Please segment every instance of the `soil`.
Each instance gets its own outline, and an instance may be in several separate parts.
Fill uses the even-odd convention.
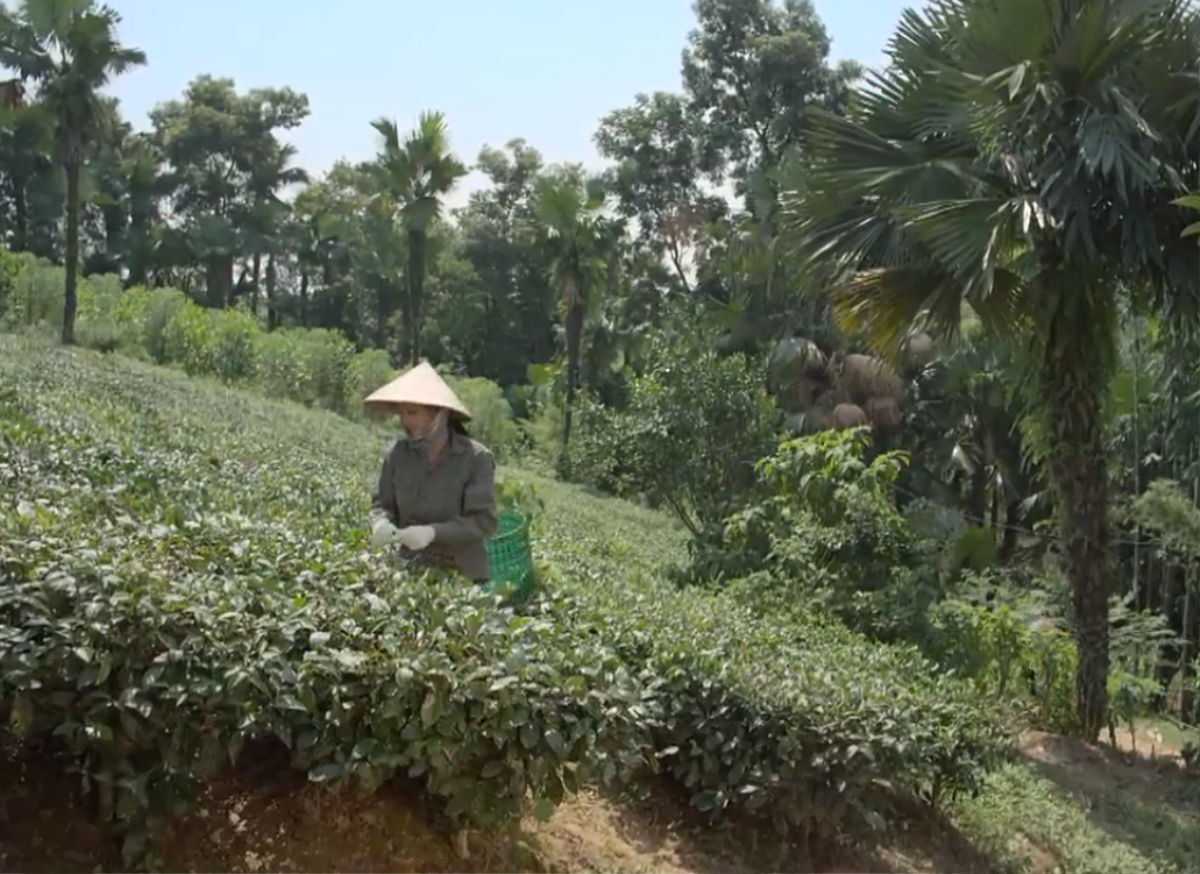
[[[376,794],[316,786],[269,754],[210,785],[187,813],[171,824],[155,846],[165,870],[196,872],[622,872],[708,874],[779,870],[822,872],[986,872],[987,864],[948,821],[919,819],[871,850],[831,845],[813,859],[767,835],[745,828],[712,829],[695,822],[680,799],[663,788],[639,800],[614,800],[587,793],[564,803],[548,823],[524,822],[516,833],[499,838],[470,834],[466,859],[459,855],[457,842],[427,809],[416,786],[390,785]],[[125,870],[116,846],[93,823],[90,810],[79,799],[79,781],[53,751],[32,744],[0,746],[0,872],[100,872]],[[1028,733],[1019,748],[1031,761],[1066,770],[1082,789],[1113,786],[1115,761],[1121,761],[1123,786],[1163,803],[1181,770],[1165,755],[1131,766],[1129,753],[1083,746],[1048,734]]]
[[[1179,749],[1151,730],[1139,729],[1136,738],[1125,728],[1116,734],[1116,748],[1108,744],[1088,745],[1078,740],[1035,731],[1024,732],[1016,750],[1063,790],[1077,797],[1090,798],[1118,795],[1130,797],[1144,805],[1186,817],[1196,817],[1200,802],[1195,775],[1188,775]]]

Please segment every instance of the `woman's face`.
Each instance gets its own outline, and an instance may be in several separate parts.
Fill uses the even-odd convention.
[[[397,411],[403,428],[410,437],[418,440],[427,436],[437,413],[436,408],[417,404],[400,404]]]

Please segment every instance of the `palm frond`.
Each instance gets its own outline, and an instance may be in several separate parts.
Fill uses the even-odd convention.
[[[934,263],[896,267],[872,268],[858,270],[831,284],[828,290],[831,311],[838,329],[852,335],[860,335],[885,360],[893,364],[898,362],[911,327],[920,321],[932,332],[950,339],[958,335],[961,293],[956,278],[941,271]]]

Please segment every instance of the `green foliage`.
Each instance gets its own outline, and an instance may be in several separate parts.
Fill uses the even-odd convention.
[[[0,247],[0,326],[12,321],[13,314],[11,310],[17,290],[18,277],[24,271],[21,257],[13,254]]]
[[[15,327],[30,327],[43,324],[57,326],[61,324],[63,312],[64,269],[25,253],[15,253],[7,265],[9,289],[5,299],[6,307],[5,317],[7,322]]]
[[[936,804],[945,797],[977,790],[999,751],[1002,730],[968,690],[953,679],[932,673],[930,665],[913,649],[872,644],[840,625],[794,614],[778,616],[699,589],[664,591],[660,583],[616,582],[584,564],[573,580],[560,570],[558,582],[578,599],[603,638],[615,641],[624,658],[654,677],[659,701],[655,723],[656,753],[667,773],[680,783],[696,809],[713,815],[741,813],[772,818],[780,830],[827,834],[852,822],[877,822],[899,795],[916,795]]]
[[[1,340],[0,375],[12,390],[0,411],[6,455],[0,535],[0,699],[21,731],[55,731],[72,746],[109,817],[126,825],[130,850],[137,851],[146,812],[162,813],[254,737],[282,740],[313,780],[353,778],[372,786],[397,769],[425,777],[453,815],[493,824],[539,805],[542,812],[589,779],[628,781],[640,766],[664,767],[702,811],[772,815],[781,828],[826,832],[856,817],[874,821],[899,793],[934,800],[977,789],[1002,740],[998,726],[967,684],[940,675],[912,648],[879,646],[817,616],[766,616],[724,594],[672,589],[652,576],[680,540],[629,507],[506,470],[501,499],[538,519],[536,557],[550,568],[551,591],[514,612],[457,579],[409,572],[363,552],[366,502],[382,448],[370,431],[349,422],[132,363]]]
[[[1090,750],[1079,750],[1079,754],[1047,764],[1017,760],[1000,767],[990,782],[989,791],[974,799],[964,799],[953,808],[955,822],[988,857],[987,871],[1008,874],[1043,870],[1050,858],[1058,871],[1076,874],[1124,874],[1135,871],[1151,874],[1183,874],[1194,871],[1200,850],[1200,831],[1193,811],[1200,808],[1200,794],[1190,788],[1160,782],[1163,798],[1174,796],[1168,803],[1159,803],[1156,792],[1134,795],[1119,791],[1107,777],[1111,771],[1129,772],[1125,763],[1106,762]],[[1078,758],[1088,762],[1081,772]],[[1074,774],[1083,774],[1085,779],[1073,779]]]
[[[1200,559],[1200,510],[1181,492],[1179,483],[1161,478],[1151,483],[1144,493],[1136,497],[1132,506],[1133,518],[1160,538],[1163,545],[1192,561]]]
[[[447,381],[472,413],[469,429],[473,437],[488,447],[498,461],[511,460],[522,447],[522,432],[514,420],[511,407],[499,385],[492,381],[481,377],[447,379]]]
[[[5,385],[16,388],[0,414],[6,446],[0,550],[0,696],[20,732],[57,733],[80,761],[106,817],[127,827],[134,848],[145,813],[168,811],[194,778],[209,777],[253,738],[278,739],[313,780],[355,778],[372,787],[397,770],[425,777],[430,791],[446,799],[450,815],[493,826],[544,800],[555,804],[585,779],[624,774],[642,756],[641,686],[602,638],[575,634],[563,602],[547,600],[520,617],[462,581],[394,569],[385,559],[361,554],[367,485],[378,458],[367,433],[281,407],[267,408],[145,371],[99,367],[83,354],[16,352],[10,346],[0,360]]]
[[[572,459],[576,476],[622,495],[644,493],[652,504],[669,508],[697,539],[725,518],[754,479],[754,465],[774,444],[779,415],[765,391],[764,365],[741,355],[723,356],[712,350],[658,338],[644,352],[643,373],[630,381],[628,406],[619,412],[593,406],[581,413],[581,428]]]
[[[916,537],[892,499],[891,489],[906,459],[900,452],[886,452],[869,459],[870,443],[866,429],[825,432],[781,443],[774,454],[757,463],[758,489],[753,500],[727,518],[721,538],[695,553],[690,573],[692,580],[737,581],[733,588],[743,599],[766,600],[776,609],[787,610],[790,604],[819,605],[840,617],[852,627],[882,639],[918,639],[926,609],[939,593],[937,571],[929,547]]]
[[[136,287],[127,291],[117,305],[118,318],[140,326],[143,347],[150,360],[160,365],[168,362],[167,337],[167,327],[188,301],[182,293],[170,288],[147,289]]]
[[[323,407],[345,415],[351,408],[352,397],[349,390],[356,381],[353,371],[356,350],[340,333],[321,329],[287,329],[264,334],[257,339],[257,360],[256,377],[264,393],[270,397],[291,399],[308,406]]]
[[[211,377],[230,383],[256,386],[269,396],[334,411],[352,418],[363,416],[362,399],[396,375],[388,353],[375,349],[357,350],[340,332],[319,328],[290,328],[267,332],[257,319],[242,309],[214,310],[199,306],[177,289],[134,286],[124,290],[116,276],[96,275],[80,281],[77,340],[82,346],[174,366],[193,376]],[[37,259],[0,252],[12,291],[9,311],[0,309],[0,315],[16,325],[49,324],[62,309],[61,270]],[[507,446],[518,445],[514,423],[500,421],[485,387],[468,391],[482,392],[480,406]]]
[[[1074,674],[1078,657],[1072,637],[1062,629],[1038,626],[1019,603],[977,603],[968,598],[954,598],[937,605],[932,611],[922,649],[942,668],[972,682],[981,694],[994,701],[998,710],[1016,722],[1043,730],[1070,733],[1076,730]]]
[[[396,375],[388,353],[378,349],[367,349],[357,353],[351,363],[348,381],[348,395],[346,401],[347,410],[352,417],[364,414],[362,402],[367,396],[393,379]]]
[[[248,314],[234,310],[208,310],[188,301],[178,309],[164,328],[163,338],[165,363],[179,366],[190,376],[213,376],[228,382],[247,381],[254,377],[257,364],[257,358],[254,341],[258,325]]]
[[[742,604],[730,593],[664,587],[662,570],[686,558],[686,533],[667,529],[650,513],[612,500],[586,496],[559,483],[537,480],[550,509],[542,516],[541,548],[553,561],[548,585],[571,595],[597,634],[615,642],[628,664],[637,665],[660,691],[654,722],[657,753],[668,773],[681,783],[695,807],[715,814],[744,813],[775,818],[779,828],[793,826],[801,833],[831,828],[841,817],[875,819],[898,793],[935,797],[973,789],[985,776],[1001,741],[1001,728],[990,712],[959,681],[938,675],[911,647],[876,645],[809,610],[774,611],[769,604]]]

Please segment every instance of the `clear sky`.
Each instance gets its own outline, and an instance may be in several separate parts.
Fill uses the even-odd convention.
[[[523,137],[548,160],[600,164],[591,139],[601,115],[631,102],[636,93],[680,88],[680,55],[694,20],[690,0],[449,0],[443,3],[413,0],[107,0],[123,17],[120,39],[147,52],[149,65],[119,78],[110,89],[135,127],[147,127],[146,113],[158,102],[180,96],[189,80],[202,72],[233,78],[240,92],[253,87],[288,86],[308,94],[313,112],[304,125],[286,136],[299,150],[299,163],[315,175],[342,157],[362,161],[375,151],[375,136],[369,121],[384,115],[395,118],[403,130],[426,108],[446,113],[455,152],[472,164],[484,143],[499,147],[512,137]],[[832,38],[834,56],[876,65],[902,10],[917,0],[815,0]],[[448,205],[459,205],[482,182],[475,173],[462,182]]]

